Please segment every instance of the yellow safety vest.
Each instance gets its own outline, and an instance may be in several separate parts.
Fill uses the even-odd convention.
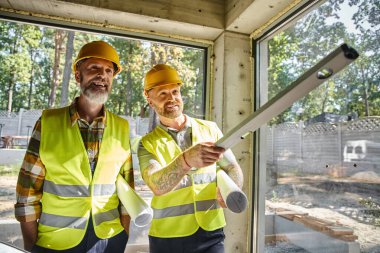
[[[93,177],[90,167],[86,150],[83,143],[78,124],[72,126],[68,107],[57,109],[45,110],[42,115],[41,126],[40,157],[46,168],[42,200],[42,212],[38,225],[38,236],[37,245],[56,250],[62,250],[74,247],[80,243],[85,234],[89,219],[91,213],[95,232],[98,237],[103,239],[112,237],[123,230],[119,217],[119,200],[117,196],[115,182],[122,166],[127,160],[130,155],[129,134],[129,125],[127,121],[109,112],[106,112],[106,123],[96,168]]]
[[[154,213],[149,235],[157,237],[167,238],[189,236],[196,232],[200,227],[207,231],[211,231],[225,226],[225,220],[223,210],[218,204],[216,197],[216,164],[210,166],[198,169],[195,173],[185,176],[177,187],[170,192],[160,196],[153,196],[151,204]],[[146,150],[154,155],[160,164],[164,167],[174,160],[182,152],[180,148],[168,133],[160,127],[156,127],[153,131],[144,136],[141,141]],[[208,141],[216,142],[220,137],[220,131],[215,123],[203,120],[189,118],[192,122],[192,141],[193,145],[201,142]]]

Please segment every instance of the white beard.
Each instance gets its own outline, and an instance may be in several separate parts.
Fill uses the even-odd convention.
[[[107,90],[106,92],[98,93],[100,92],[94,92],[89,88],[87,89],[81,89],[81,92],[84,96],[86,98],[91,102],[97,104],[105,104],[108,99],[108,94]]]

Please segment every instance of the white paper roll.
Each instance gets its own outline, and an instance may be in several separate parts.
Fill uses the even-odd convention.
[[[235,213],[239,213],[245,210],[247,206],[248,202],[248,200],[245,194],[223,170],[219,170],[217,173],[217,182],[218,188],[219,188],[223,199],[230,210]]]
[[[143,227],[147,225],[151,222],[153,215],[153,211],[147,203],[134,191],[120,174],[119,174],[117,178],[116,184],[117,190],[117,194],[120,200],[128,212],[131,218],[135,225],[139,227]]]

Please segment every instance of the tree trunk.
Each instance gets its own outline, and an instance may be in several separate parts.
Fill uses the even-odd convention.
[[[365,116],[368,116],[366,117],[370,116],[369,109],[368,91],[368,86],[370,85],[367,85],[367,81],[364,86],[364,94],[365,110]]]
[[[13,70],[11,74],[11,76],[8,87],[8,108],[7,106],[8,112],[8,117],[12,111],[13,97],[14,86],[15,80],[15,75],[14,71],[16,70]],[[12,48],[10,53],[15,55],[17,50],[16,50],[18,42],[18,40],[20,37],[20,33],[18,30],[13,44],[13,48]],[[14,69],[16,69],[15,67]]]
[[[12,111],[13,96],[14,84],[14,74],[12,74],[8,87],[8,117],[9,117]]]
[[[74,50],[74,40],[75,32],[73,31],[68,31],[67,34],[66,52],[65,61],[65,65],[62,80],[62,84],[61,101],[60,105],[65,107],[68,103],[68,99],[69,87],[71,72],[72,66],[72,57]]]
[[[56,94],[57,88],[59,84],[60,68],[60,57],[63,50],[62,43],[63,45],[64,35],[64,31],[58,29],[55,33],[55,53],[54,58],[53,75],[53,79],[51,85],[51,89],[48,102],[48,107],[51,108],[54,106],[56,98]]]
[[[159,122],[159,118],[154,109],[151,109],[153,108],[149,106],[149,121],[148,130],[149,132],[153,130],[157,125]],[[161,55],[157,57],[157,56],[153,50],[151,53],[151,66],[155,66],[156,64],[163,63],[162,60],[162,53]]]
[[[321,113],[324,113],[325,111],[326,106],[328,98],[329,85],[329,81],[327,81],[326,86],[326,87],[323,97],[321,109]]]
[[[132,82],[133,82],[132,79],[131,73],[129,70],[127,73],[127,77],[126,94],[126,100],[128,104],[126,104],[127,110],[125,111],[125,115],[133,116],[132,115]]]
[[[28,109],[31,109],[31,104],[33,88],[34,76],[34,60],[35,56],[34,51],[31,47],[30,49],[30,53],[31,65],[31,73],[29,85],[28,102]]]
[[[133,116],[131,108],[132,108],[132,79],[131,72],[129,66],[126,69],[126,79],[127,77],[125,88],[126,100],[124,112],[125,115]],[[131,56],[133,53],[133,45],[130,43],[129,45],[128,56]]]
[[[369,108],[368,93],[369,85],[367,80],[365,71],[363,67],[363,65],[360,66],[361,71],[364,89],[363,95],[365,110],[364,112],[367,117],[369,116]]]

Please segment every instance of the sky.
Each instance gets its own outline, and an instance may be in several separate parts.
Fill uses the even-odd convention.
[[[348,1],[349,0],[347,0],[342,4],[340,5],[341,9],[337,13],[340,19],[328,18],[326,21],[327,24],[330,24],[334,22],[339,21],[343,23],[346,27],[348,31],[348,32],[357,34],[361,32],[357,28],[356,30],[354,22],[352,19],[353,15],[357,12],[358,8],[357,6],[349,6]],[[367,26],[369,27],[368,23],[364,21],[362,25],[365,27]]]

